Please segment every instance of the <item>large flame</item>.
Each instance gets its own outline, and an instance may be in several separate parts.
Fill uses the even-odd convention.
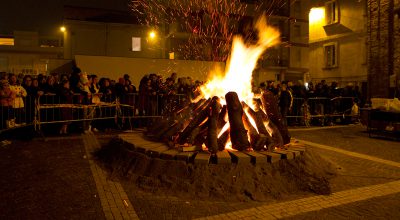
[[[266,19],[263,15],[256,23],[256,28],[259,34],[257,43],[246,45],[241,36],[234,36],[231,53],[226,65],[225,73],[221,73],[221,71],[217,69],[211,72],[211,79],[204,85],[200,88],[204,98],[209,98],[217,95],[221,100],[221,104],[225,104],[225,94],[232,91],[236,92],[240,100],[245,102],[252,106],[252,100],[254,96],[252,89],[252,74],[257,65],[257,61],[267,48],[279,44],[280,32],[266,24]]]

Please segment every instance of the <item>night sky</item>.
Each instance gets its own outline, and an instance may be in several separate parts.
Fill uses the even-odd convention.
[[[66,5],[87,7],[94,8],[102,8],[116,10],[129,10],[127,5],[130,0],[2,0],[0,8],[0,35],[8,35],[12,34],[14,30],[37,31],[43,35],[51,35],[57,33],[62,24],[63,12],[63,6]]]

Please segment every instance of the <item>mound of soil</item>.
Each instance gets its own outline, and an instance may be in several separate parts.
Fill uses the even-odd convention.
[[[111,172],[111,177],[126,178],[138,187],[143,190],[186,198],[193,198],[234,201],[246,201],[250,200],[261,201],[280,198],[286,195],[301,194],[305,192],[312,192],[318,194],[331,194],[329,180],[337,173],[334,166],[309,149],[301,156],[291,160],[282,160],[277,163],[257,165],[247,164],[242,165],[232,164],[193,164],[175,160],[165,160],[148,156],[134,151],[127,145],[119,139],[113,139],[109,144],[102,147],[96,154],[99,161]]]

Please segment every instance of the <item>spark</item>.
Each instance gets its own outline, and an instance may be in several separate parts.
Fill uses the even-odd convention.
[[[228,58],[233,38],[240,31],[238,23],[244,18],[249,16],[247,11],[252,10],[251,16],[258,17],[262,15],[270,16],[283,9],[289,8],[287,2],[295,2],[290,0],[254,1],[254,4],[247,4],[243,3],[239,0],[131,0],[130,7],[133,13],[138,15],[138,19],[141,24],[147,25],[152,27],[156,26],[160,27],[170,24],[178,24],[179,28],[178,32],[185,32],[190,34],[187,40],[179,39],[170,41],[174,43],[174,52],[179,52],[183,59],[197,60],[218,61],[225,62]],[[252,40],[253,35],[249,34],[248,40]]]

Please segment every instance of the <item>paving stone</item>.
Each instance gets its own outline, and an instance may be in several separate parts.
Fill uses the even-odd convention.
[[[268,162],[267,156],[254,151],[250,151],[248,152],[243,152],[246,154],[250,156],[251,156],[251,160],[253,164],[264,164]]]
[[[135,145],[135,149],[137,152],[146,154],[147,152],[148,151],[154,148],[156,148],[164,145],[162,143],[158,143],[152,142],[150,143],[138,145],[139,144]]]
[[[299,151],[289,149],[285,151],[293,153],[293,157],[295,158],[301,155],[301,152]]]
[[[159,158],[162,152],[168,151],[169,149],[169,147],[167,145],[163,144],[162,145],[156,148],[152,148],[149,150],[147,152],[148,155],[155,158]]]
[[[198,153],[196,152],[181,152],[177,154],[176,157],[177,160],[181,160],[186,162],[190,162],[193,163],[195,155]]]
[[[242,152],[238,151],[229,150],[227,151],[231,154],[233,163],[241,164],[243,163],[247,164],[251,164],[251,156],[248,155]]]
[[[281,154],[281,159],[289,159],[289,160],[294,158],[294,157],[293,153],[289,152],[285,150],[277,150],[277,149],[272,152],[276,153]]]
[[[258,152],[261,154],[263,154],[267,156],[267,159],[268,163],[275,163],[280,161],[282,156],[280,155],[282,154],[279,154],[271,152],[263,151]]]
[[[197,164],[209,164],[210,158],[210,153],[204,152],[200,152],[198,153],[197,153],[194,159],[194,163]]]
[[[160,157],[161,159],[172,160],[176,158],[176,155],[180,153],[177,149],[169,149],[169,150],[162,152]]]
[[[222,151],[218,151],[216,155],[217,157],[217,163],[220,164],[231,164],[231,155],[227,152],[229,151],[226,150]]]

